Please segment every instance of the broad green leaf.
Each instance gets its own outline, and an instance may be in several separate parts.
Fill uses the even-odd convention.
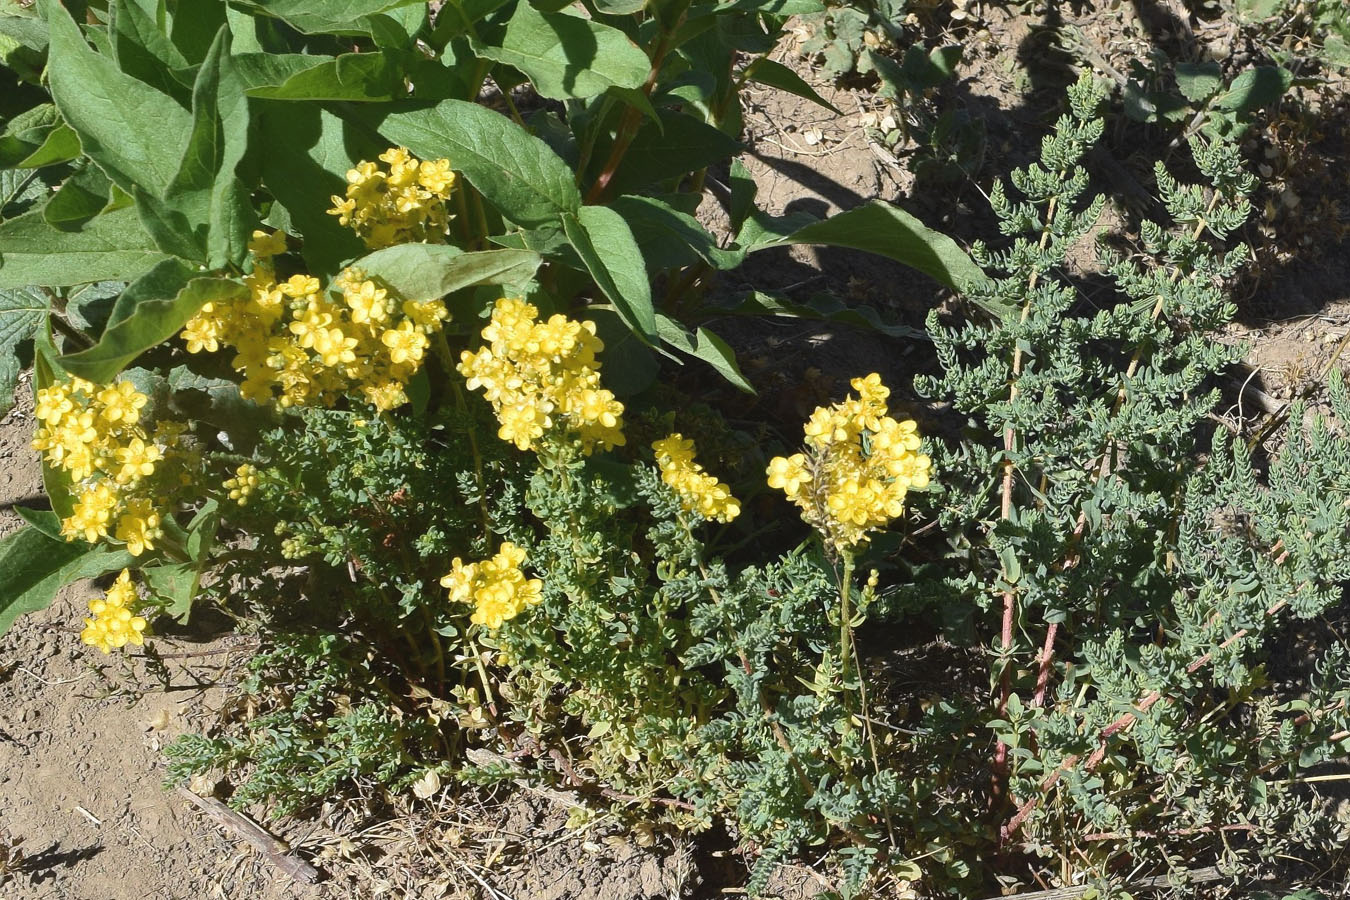
[[[78,134],[63,122],[52,129],[38,146],[27,156],[15,164],[17,168],[38,168],[69,161],[78,158],[82,153]]]
[[[542,260],[532,251],[510,249],[468,252],[446,245],[404,244],[376,251],[352,263],[369,277],[377,278],[404,299],[418,301],[437,299],[464,288],[484,284],[520,284],[530,280]]]
[[[745,251],[721,249],[717,241],[694,217],[673,208],[658,198],[624,195],[609,205],[627,221],[651,271],[681,267],[701,260],[720,270],[733,269],[744,261]]]
[[[585,311],[585,317],[595,324],[598,337],[603,341],[604,385],[613,391],[621,400],[637,395],[651,387],[660,374],[660,363],[654,348],[642,340],[612,309],[592,308]]]
[[[63,228],[70,227],[71,223],[85,222],[102,212],[109,204],[112,184],[105,174],[96,165],[86,164],[65,180],[42,208],[43,217],[50,224]]]
[[[248,236],[255,219],[247,189],[235,173],[246,151],[249,127],[249,108],[229,53],[230,35],[227,27],[221,27],[198,71],[192,94],[192,129],[178,169],[161,205],[152,198],[138,197],[143,220],[162,248],[214,268],[240,264],[245,256]],[[156,223],[181,223],[166,239]],[[172,249],[176,244],[197,254]]]
[[[197,64],[205,59],[219,31],[227,23],[226,4],[216,0],[174,0],[170,37],[190,64]]]
[[[65,540],[61,532],[62,523],[59,517],[51,509],[32,509],[20,506],[12,506],[13,511],[40,532],[53,540],[61,541]]]
[[[1259,66],[1244,71],[1236,77],[1227,90],[1214,100],[1214,106],[1220,109],[1233,111],[1241,116],[1247,116],[1278,101],[1293,83],[1293,74],[1280,66]]]
[[[96,161],[118,186],[130,193],[137,184],[161,196],[177,171],[182,141],[189,131],[192,118],[173,99],[141,81],[120,71],[113,61],[90,48],[78,26],[57,0],[43,0],[51,31],[49,74],[51,91],[64,120],[79,134],[84,152]]]
[[[182,623],[187,623],[191,610],[192,602],[197,592],[200,580],[200,572],[194,564],[183,562],[144,567],[138,570],[149,591],[166,604],[166,613]]]
[[[117,0],[111,6],[110,37],[114,58],[120,71],[135,77],[168,95],[186,100],[188,86],[177,80],[171,73],[175,70],[185,70],[190,64],[170,38],[158,26],[149,13],[133,0]]]
[[[349,229],[339,225],[336,217],[327,213],[330,196],[343,194],[346,188],[345,172],[361,159],[373,159],[389,145],[372,139],[363,131],[315,105],[258,100],[254,102],[260,115],[259,138],[264,146],[286,147],[286,152],[262,153],[262,176],[267,189],[285,209],[292,227],[304,240],[302,254],[312,273],[334,274],[342,261],[365,253],[364,243]]]
[[[103,545],[92,547],[87,543],[55,540],[30,525],[0,540],[0,635],[8,630],[19,616],[44,609],[50,605],[62,587],[79,579],[98,576],[134,565],[134,559],[128,553]]]
[[[452,165],[507,219],[527,229],[555,222],[560,214],[579,210],[582,201],[571,168],[543,142],[504,116],[477,104],[455,100],[443,100],[433,106],[425,106],[386,113],[387,107],[350,106],[347,114],[377,130],[387,141],[404,146],[423,159],[450,158]]]
[[[17,218],[27,211],[47,193],[48,186],[39,172],[16,169],[0,169],[0,221]]]
[[[1189,102],[1198,103],[1210,97],[1222,87],[1221,68],[1217,62],[1210,61],[1201,63],[1177,63],[1175,75],[1179,89]]]
[[[602,14],[609,15],[625,16],[640,12],[647,6],[647,0],[596,0],[595,5],[597,10]]]
[[[743,236],[751,237],[746,249],[751,252],[785,244],[818,244],[855,249],[891,258],[921,271],[953,290],[964,291],[986,281],[984,273],[950,237],[927,227],[918,219],[901,209],[881,201],[875,201],[780,235],[755,233],[751,226],[764,222],[763,218],[752,219],[742,231]]]
[[[707,329],[700,326],[692,336],[682,324],[664,315],[658,315],[658,332],[661,339],[669,346],[709,363],[729,382],[744,392],[752,394],[756,393],[753,387],[745,378],[736,361],[734,352],[725,341]]]
[[[477,23],[498,9],[508,4],[511,0],[451,0],[442,7],[442,12],[437,16],[436,24],[430,39],[433,46],[444,47],[453,39],[474,31]]]
[[[7,36],[21,46],[40,53],[46,50],[48,43],[48,34],[45,22],[33,15],[15,15],[7,12],[0,15],[0,35]]]
[[[766,85],[809,100],[839,115],[843,115],[842,111],[826,100],[800,76],[787,67],[767,57],[759,57],[747,67],[744,74],[747,80]]]
[[[366,34],[363,21],[366,17],[419,3],[425,6],[425,0],[242,0],[237,5],[283,20],[302,32],[348,35]]]
[[[240,282],[220,278],[202,277],[193,279],[174,294],[158,297],[152,292],[125,307],[120,300],[106,329],[95,347],[60,358],[60,363],[69,372],[95,382],[108,382],[140,354],[170,338],[207,302],[221,303],[247,295],[247,288]],[[157,267],[157,271],[182,264],[169,260]],[[169,272],[165,278],[172,282],[177,272]],[[128,288],[127,293],[133,293],[140,281]]]
[[[542,13],[525,1],[517,5],[499,47],[472,41],[474,52],[483,57],[512,66],[526,74],[540,95],[559,100],[592,98],[612,87],[636,89],[645,82],[651,67],[648,56],[618,29],[566,13]]]
[[[45,319],[50,305],[50,299],[32,286],[0,291],[0,417],[4,416],[14,406],[14,394],[19,372],[18,343],[32,339]]]
[[[385,53],[349,53],[330,58],[301,54],[250,53],[237,56],[232,60],[249,96],[277,100],[373,101],[395,99],[406,95],[401,72]]]
[[[46,221],[39,209],[0,223],[0,290],[28,285],[65,286],[99,281],[126,280],[138,276],[164,258],[140,225],[135,209],[112,210],[96,217],[76,231],[57,229]]]
[[[658,112],[663,122],[661,130],[649,124],[641,128],[630,145],[613,179],[612,188],[616,193],[636,193],[645,191],[652,184],[688,174],[722,162],[739,154],[743,148],[740,142],[721,131],[689,115],[661,108]]]
[[[577,213],[562,215],[564,231],[596,283],[631,329],[650,339],[656,336],[656,319],[644,259],[630,228],[619,213],[607,207],[583,206]]]
[[[0,135],[0,167],[12,167],[33,154],[46,140],[53,130],[63,124],[59,113],[54,104],[44,103],[23,111],[8,121]]]

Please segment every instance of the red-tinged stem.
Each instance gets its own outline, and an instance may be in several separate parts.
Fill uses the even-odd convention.
[[[1134,711],[1124,714],[1098,732],[1099,744],[1083,763],[1083,770],[1090,773],[1106,756],[1108,739],[1128,729],[1138,721],[1138,715],[1145,713],[1162,699],[1160,691],[1152,691],[1136,702]],[[1021,804],[1014,815],[1000,831],[1001,840],[1005,842],[1014,835],[1040,802],[1065,774],[1075,768],[1081,758],[1079,754],[1071,754],[1063,760],[1059,766],[1042,781],[1039,793]],[[1193,673],[1211,661],[1213,653],[1209,651],[1187,665],[1187,673]],[[1236,632],[1220,644],[1218,649],[1225,649],[1249,633],[1249,629],[1244,628]],[[1288,600],[1279,600],[1265,611],[1266,618],[1275,615],[1288,604]],[[1339,738],[1333,735],[1332,742],[1350,736],[1349,732]]]
[[[1032,707],[1043,707],[1045,696],[1047,690],[1054,651],[1054,646],[1058,629],[1058,623],[1052,623],[1048,626],[1045,643],[1040,656],[1038,673],[1034,697],[1032,703]]]
[[[589,205],[599,202],[604,196],[637,133],[643,115],[638,109],[630,105],[622,113],[613,146],[599,175],[586,195],[584,202]],[[654,89],[665,58],[670,48],[671,36],[685,20],[683,14],[672,29],[663,32],[652,51],[650,72],[641,90],[649,98]]]

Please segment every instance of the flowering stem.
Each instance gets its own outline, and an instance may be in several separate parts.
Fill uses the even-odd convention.
[[[494,697],[490,686],[490,682],[482,658],[481,648],[475,639],[473,646],[474,660],[483,688],[486,705],[494,720],[498,714]]]
[[[841,607],[840,612],[840,645],[841,673],[846,685],[849,672],[848,673],[851,657],[851,635],[850,622],[852,617],[851,600],[851,585],[855,564],[853,552],[845,549],[842,553],[843,567],[840,588]]]
[[[486,503],[482,457],[477,440],[476,429],[470,421],[467,431],[474,467],[480,514],[485,539],[489,539],[491,533],[490,518]],[[437,331],[435,347],[446,369],[447,379],[455,399],[457,409],[465,416],[469,415],[468,404],[456,375],[452,354],[447,340],[443,331]]]

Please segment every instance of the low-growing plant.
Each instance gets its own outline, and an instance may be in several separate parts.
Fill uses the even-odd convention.
[[[170,748],[169,777],[223,770],[238,802],[299,813],[341,790],[434,792],[444,782],[551,781],[648,828],[727,828],[755,861],[748,888],[759,893],[775,865],[813,847],[846,897],[889,875],[953,896],[1045,878],[1114,890],[1135,871],[1156,875],[1204,860],[1235,879],[1260,873],[1279,854],[1334,838],[1304,773],[1350,748],[1350,659],[1322,642],[1311,665],[1278,679],[1266,665],[1272,642],[1342,601],[1350,537],[1350,395],[1331,378],[1330,419],[1295,410],[1277,455],[1208,427],[1212,378],[1241,355],[1214,338],[1234,314],[1222,288],[1247,257],[1223,244],[1247,216],[1252,181],[1224,133],[1191,145],[1204,186],[1156,175],[1172,224],[1144,223],[1139,254],[1107,264],[1121,296],[1086,310],[1059,271],[1102,211],[1079,161],[1103,130],[1098,87],[1083,80],[1036,162],[990,192],[1008,246],[967,255],[895,208],[875,202],[824,221],[762,214],[739,167],[722,242],[694,220],[706,169],[733,154],[739,87],[751,77],[813,95],[767,59],[787,11],[769,3],[585,4],[583,16],[529,5],[362,4],[350,15],[308,0],[146,7],[122,0],[72,16],[55,1],[4,16],[46,70],[0,138],[11,190],[0,226],[6,345],[32,347],[38,449],[52,510],[21,510],[30,525],[0,543],[0,626],[49,603],[62,583],[118,573],[84,622],[83,641],[105,653],[137,644],[209,601],[258,634],[259,649],[222,720]],[[928,321],[943,373],[915,384],[959,419],[960,437],[925,442],[876,374],[854,377],[849,396],[817,408],[780,454],[741,443],[702,409],[650,405],[660,354],[694,356],[741,383],[728,346],[696,321],[681,323],[708,276],[762,247],[817,241],[889,253],[962,290],[971,321]],[[918,625],[941,628],[958,671],[945,694],[918,693],[887,665]]]

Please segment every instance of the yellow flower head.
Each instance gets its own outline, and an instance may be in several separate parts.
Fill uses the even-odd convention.
[[[125,568],[103,597],[91,600],[89,605],[92,616],[84,619],[84,628],[81,633],[81,640],[86,644],[97,648],[106,654],[129,643],[139,645],[143,644],[143,636],[147,626],[147,620],[135,614],[139,596]]]
[[[677,493],[684,509],[708,520],[729,522],[740,513],[740,502],[730,494],[730,487],[703,471],[703,467],[694,460],[695,447],[693,441],[685,439],[678,432],[656,442],[652,445],[663,481]]]
[[[542,601],[542,582],[538,579],[526,579],[520,568],[526,557],[525,550],[510,542],[502,542],[497,554],[487,561],[466,564],[458,557],[452,561],[452,571],[441,579],[441,585],[448,589],[451,602],[474,604],[470,622],[495,630],[528,608],[536,605]]]
[[[769,486],[784,491],[788,499],[800,507],[805,520],[819,531],[837,550],[847,550],[868,540],[869,534],[903,513],[907,490],[926,488],[932,471],[929,456],[920,453],[921,441],[914,421],[897,421],[889,416],[886,404],[889,392],[876,373],[851,381],[858,394],[832,406],[816,409],[804,427],[807,452],[771,459],[767,472]]]
[[[373,249],[409,242],[444,242],[450,217],[445,205],[455,186],[456,177],[447,159],[420,162],[404,148],[394,147],[380,154],[379,159],[386,168],[365,160],[346,173],[347,187],[344,196],[333,196],[329,213],[338,217],[340,224],[351,228]]]
[[[278,283],[268,256],[255,256],[254,272],[245,279],[250,295],[222,304],[205,304],[180,332],[190,352],[214,351],[225,345],[236,350],[231,364],[243,377],[239,388],[243,397],[258,403],[272,402],[282,407],[335,404],[342,396],[361,395],[380,409],[392,409],[407,402],[406,383],[420,370],[431,335],[441,329],[449,314],[441,299],[400,302],[358,269],[348,267],[332,281],[333,294],[326,294],[317,278],[300,272]],[[367,185],[384,178],[376,169],[359,168],[349,173],[352,185]],[[253,241],[260,252],[284,249],[285,236],[279,233]],[[54,414],[61,414],[59,397],[48,403]]]
[[[241,506],[247,505],[250,496],[259,484],[259,477],[255,466],[245,463],[237,467],[235,477],[227,479],[221,484],[228,492],[229,499],[234,501]]]
[[[559,314],[539,323],[537,307],[518,299],[504,298],[496,302],[489,324],[480,332],[488,344],[475,352],[463,351],[458,368],[471,390],[482,389],[501,422],[499,436],[524,450],[536,448],[539,440],[552,431],[578,439],[584,454],[590,454],[597,445],[606,449],[626,443],[622,430],[623,404],[600,385],[600,364],[596,358],[603,346],[591,321],[577,322]]]

